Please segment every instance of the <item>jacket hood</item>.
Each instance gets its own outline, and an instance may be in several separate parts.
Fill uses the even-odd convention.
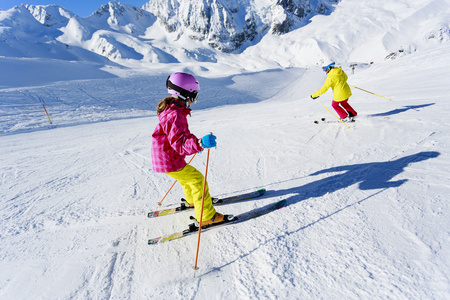
[[[337,67],[332,69],[329,72],[329,74],[334,75],[341,75],[343,71],[342,68]]]

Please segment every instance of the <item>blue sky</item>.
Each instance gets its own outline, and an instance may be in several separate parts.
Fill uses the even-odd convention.
[[[44,5],[55,4],[63,7],[67,9],[81,17],[85,17],[88,16],[98,9],[101,6],[113,0],[0,0],[0,9],[6,10],[12,8],[17,5],[24,4]],[[148,0],[122,0],[121,3],[127,3],[139,7],[150,1]]]

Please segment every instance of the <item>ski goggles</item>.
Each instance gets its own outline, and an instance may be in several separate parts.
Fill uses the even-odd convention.
[[[191,95],[189,97],[194,104],[198,99],[199,95],[198,91],[194,91],[190,93]]]
[[[329,68],[334,66],[336,64],[334,62],[324,67],[322,67],[323,71],[326,72]]]

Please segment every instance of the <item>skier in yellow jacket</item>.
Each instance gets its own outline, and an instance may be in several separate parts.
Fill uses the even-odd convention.
[[[327,73],[327,77],[322,87],[317,91],[311,95],[311,99],[317,99],[321,95],[325,93],[331,86],[333,93],[333,97],[332,106],[338,114],[340,118],[344,121],[351,121],[357,116],[357,112],[348,104],[348,98],[352,95],[351,90],[347,82],[347,76],[344,71],[340,68],[334,68],[335,62],[332,63],[321,68]]]

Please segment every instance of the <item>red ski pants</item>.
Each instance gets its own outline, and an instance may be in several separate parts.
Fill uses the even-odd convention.
[[[333,100],[332,102],[332,106],[338,114],[341,119],[342,119],[348,116],[348,115],[352,116],[356,116],[358,114],[357,113],[348,103],[348,99],[346,99],[346,100],[338,102]]]

